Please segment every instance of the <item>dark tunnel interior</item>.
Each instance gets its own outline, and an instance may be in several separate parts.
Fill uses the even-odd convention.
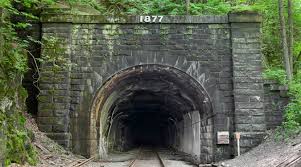
[[[177,118],[171,112],[171,110],[175,111],[181,109],[175,101],[170,101],[176,97],[169,97],[165,94],[161,92],[156,92],[158,93],[142,90],[144,91],[138,91],[133,93],[128,102],[123,103],[117,108],[125,110],[123,111],[129,115],[122,121],[124,126],[126,126],[128,134],[126,141],[128,141],[128,145],[134,147],[146,146],[159,147],[167,147],[168,145],[167,141],[169,136],[167,131],[169,127],[170,130],[176,131],[176,127],[167,120],[173,120]]]
[[[188,111],[192,111],[192,106],[185,101],[179,91],[180,90],[162,89],[164,84],[158,85],[159,82],[149,84],[156,87],[157,91],[149,87],[146,89],[131,91],[130,96],[123,95],[121,100],[117,102],[113,112],[115,116],[112,124],[118,124],[111,128],[110,136],[114,131],[119,136],[115,144],[114,147],[120,150],[127,150],[136,147],[171,147],[171,141],[177,130],[177,128],[174,122],[178,122],[183,120],[183,114]],[[144,80],[143,82],[153,82]],[[120,130],[121,132],[115,131]]]

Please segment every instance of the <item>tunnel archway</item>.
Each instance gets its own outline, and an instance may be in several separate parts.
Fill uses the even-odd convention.
[[[163,147],[169,147],[191,155],[195,161],[204,162],[209,162],[213,160],[213,123],[213,116],[211,100],[203,86],[199,84],[196,80],[181,70],[168,66],[153,64],[148,64],[131,67],[123,70],[115,74],[104,83],[95,96],[91,107],[90,124],[90,136],[94,136],[97,139],[90,142],[97,142],[98,149],[97,153],[104,158],[109,150],[126,151],[133,148],[142,146]],[[91,143],[91,145],[96,145],[96,143]]]

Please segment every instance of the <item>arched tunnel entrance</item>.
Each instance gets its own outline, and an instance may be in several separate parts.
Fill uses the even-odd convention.
[[[190,154],[193,159],[197,161],[204,162],[212,161],[213,157],[213,127],[212,108],[210,99],[206,91],[197,81],[187,74],[173,67],[152,64],[136,66],[123,70],[111,77],[101,88],[98,92],[93,102],[91,116],[91,135],[96,135],[98,140],[98,152],[101,156],[105,156],[107,152],[112,150],[125,151],[138,147],[148,146],[149,147],[161,147],[172,148],[178,151]]]

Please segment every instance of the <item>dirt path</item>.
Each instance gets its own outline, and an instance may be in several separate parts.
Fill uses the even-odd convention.
[[[132,160],[136,158],[139,153],[139,149],[134,149],[128,152],[122,152],[112,153],[107,161],[108,162],[95,162],[93,157],[89,159],[72,153],[66,150],[55,142],[47,137],[43,132],[39,131],[34,119],[30,115],[26,115],[27,120],[26,123],[26,128],[33,132],[34,136],[33,145],[35,146],[38,153],[38,157],[39,161],[37,165],[39,167],[128,167]],[[170,150],[166,150],[162,149],[159,152],[166,161],[167,167],[193,167],[192,165],[187,163],[180,154],[176,154]],[[143,156],[138,159],[136,166],[138,167],[147,166],[147,167],[156,166],[157,167],[160,163],[153,151],[145,150],[141,152]],[[9,167],[31,167],[28,165],[23,165],[13,164]]]
[[[229,160],[219,163],[219,166],[230,167],[285,167],[283,166],[290,167],[301,167],[301,133],[299,135],[287,141],[275,141],[275,138],[272,134],[267,140],[257,147],[235,159]]]
[[[34,133],[35,139],[33,143],[38,153],[39,162],[36,166],[43,167],[117,167],[128,166],[131,161],[137,154],[139,150],[132,150],[128,152],[112,154],[110,162],[93,162],[93,158],[89,159],[73,154],[60,146],[55,142],[51,140],[41,132],[38,129],[34,119],[27,115],[26,127]],[[275,137],[272,135],[268,138],[262,144],[243,155],[234,159],[221,162],[216,164],[216,166],[223,167],[301,167],[301,133],[288,141],[274,141]],[[158,152],[164,161],[164,164],[169,167],[193,167],[193,165],[186,162],[185,157],[170,150],[161,149]],[[22,166],[16,164],[12,164],[11,167],[17,167]],[[142,164],[147,164],[148,162],[141,161]],[[27,167],[30,165],[22,165],[23,166]]]
[[[37,151],[38,158],[38,162],[37,166],[42,167],[75,167],[75,165],[80,164],[88,159],[86,159],[86,158],[78,155],[74,155],[74,154],[66,150],[55,142],[47,137],[43,132],[39,131],[39,130],[35,121],[29,114],[26,115],[26,125],[25,123],[26,128],[30,130],[34,135],[34,139],[32,143],[35,147]],[[11,167],[28,167],[31,165],[24,165],[12,164]]]

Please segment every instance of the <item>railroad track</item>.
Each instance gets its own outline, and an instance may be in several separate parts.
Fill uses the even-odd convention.
[[[141,148],[139,148],[138,154],[135,159],[134,159],[130,162],[129,167],[134,167],[135,163],[137,160],[138,159],[139,159],[141,152]]]
[[[157,150],[156,153],[156,154],[160,162],[161,167],[165,167],[164,161],[163,160],[160,156]]]
[[[163,159],[160,156],[158,152],[159,151],[153,150],[147,150],[148,153],[145,155],[147,155],[146,157],[144,154],[146,151],[140,148],[138,152],[138,154],[135,159],[133,159],[130,163],[128,167],[141,167],[146,166],[144,167],[150,166],[155,167],[165,167]],[[151,154],[148,152],[152,152],[152,156],[148,155],[147,154]]]

